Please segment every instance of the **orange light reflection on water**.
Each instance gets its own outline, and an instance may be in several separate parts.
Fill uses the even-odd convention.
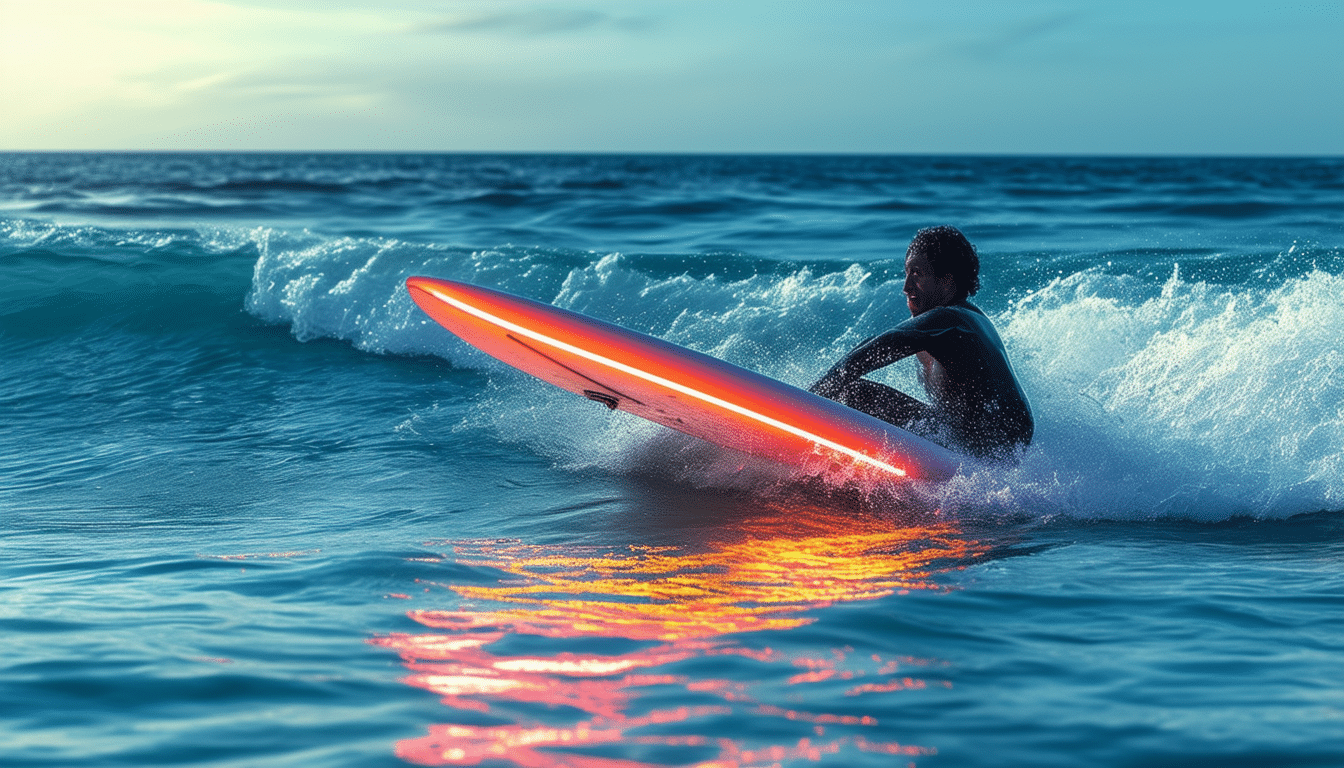
[[[452,558],[461,564],[498,569],[508,575],[493,586],[446,585],[472,605],[455,610],[413,610],[407,615],[435,633],[378,636],[370,642],[398,651],[410,673],[405,682],[435,692],[446,706],[505,724],[451,723],[431,726],[427,735],[398,743],[397,755],[417,765],[466,765],[504,762],[528,768],[648,768],[667,764],[602,756],[593,752],[674,752],[685,757],[675,764],[719,768],[815,760],[847,750],[911,757],[932,753],[932,748],[873,738],[890,735],[873,716],[862,713],[861,698],[924,689],[930,682],[910,675],[910,667],[928,663],[834,648],[824,655],[798,655],[744,644],[762,639],[745,633],[794,629],[816,621],[815,611],[837,603],[870,600],[909,590],[937,588],[933,576],[981,555],[984,549],[949,523],[901,525],[877,516],[796,503],[774,504],[720,532],[722,540],[695,552],[665,547],[631,547],[619,552],[492,542],[454,542]],[[785,744],[749,745],[760,738],[741,732],[762,717],[799,723],[795,739]],[[761,695],[802,702],[810,686],[825,701],[846,700],[845,712],[814,712],[759,700]],[[762,666],[746,681],[740,666],[710,664],[709,668],[734,670],[735,681],[695,673],[715,657],[740,657]],[[636,649],[618,653],[575,650],[577,640],[600,638],[635,641]],[[507,640],[529,637],[554,644],[547,654],[506,652]],[[734,739],[705,734],[738,733]],[[659,706],[670,699],[686,705]]]

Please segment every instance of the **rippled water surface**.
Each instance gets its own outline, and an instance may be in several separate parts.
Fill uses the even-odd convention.
[[[7,766],[501,766],[592,768],[667,766],[1335,766],[1344,764],[1344,213],[1344,161],[1329,159],[177,154],[0,154],[0,605],[0,764]],[[981,249],[985,288],[977,298],[999,327],[1037,415],[1037,441],[1015,469],[966,469],[946,485],[867,489],[837,487],[722,452],[526,378],[466,347],[419,314],[402,287],[408,274],[469,280],[614,321],[800,385],[856,342],[903,319],[902,251],[917,227],[958,224]],[[891,382],[914,387],[912,370],[896,365]]]

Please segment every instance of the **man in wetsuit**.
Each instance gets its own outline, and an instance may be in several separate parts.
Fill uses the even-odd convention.
[[[990,320],[967,299],[979,289],[979,259],[974,247],[959,230],[943,225],[918,231],[906,252],[904,292],[912,317],[889,331],[866,340],[833,367],[811,387],[811,391],[971,455],[996,460],[1010,459],[1030,443],[1035,428],[1029,404],[1013,373],[1005,348]],[[920,379],[933,403],[929,404],[862,376],[914,353],[922,365]]]

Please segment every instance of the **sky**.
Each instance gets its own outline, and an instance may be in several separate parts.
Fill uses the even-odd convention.
[[[604,152],[772,152],[1169,155],[1344,155],[1344,2],[1244,2],[1240,0],[883,0],[568,0],[387,0],[0,0],[0,150],[294,150]]]

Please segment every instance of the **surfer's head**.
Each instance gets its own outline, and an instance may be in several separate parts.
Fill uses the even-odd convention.
[[[959,302],[976,293],[980,287],[979,274],[979,259],[975,248],[959,230],[950,226],[939,226],[918,230],[907,250],[905,291],[912,314],[916,315],[935,307]]]

